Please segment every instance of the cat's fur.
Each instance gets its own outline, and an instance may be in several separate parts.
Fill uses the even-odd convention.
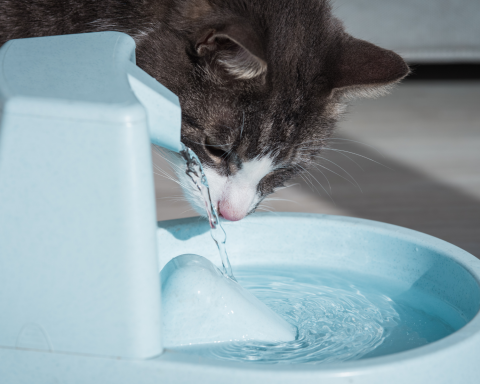
[[[358,96],[377,96],[408,73],[408,67],[398,55],[347,35],[339,19],[333,18],[328,0],[54,0],[0,0],[0,44],[15,38],[111,30],[126,32],[136,40],[138,65],[179,96],[183,112],[182,141],[194,150],[206,168],[214,203],[225,218],[237,220],[252,212],[262,199],[306,167],[324,146],[344,108],[346,99]],[[201,197],[187,187],[193,203],[202,213]]]

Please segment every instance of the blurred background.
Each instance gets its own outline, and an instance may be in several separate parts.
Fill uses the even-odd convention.
[[[406,227],[438,237],[454,244],[480,258],[480,1],[473,0],[335,0],[333,4],[335,14],[344,21],[347,31],[353,35],[397,52],[403,56],[412,67],[413,73],[388,96],[373,100],[362,100],[352,103],[345,118],[315,167],[310,172],[290,182],[288,187],[271,196],[264,204],[264,210],[320,213],[352,216],[381,221]],[[173,180],[155,174],[158,221],[197,215],[183,199],[180,187]],[[168,163],[154,152],[154,163],[171,174]]]

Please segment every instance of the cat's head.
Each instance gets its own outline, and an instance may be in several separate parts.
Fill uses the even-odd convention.
[[[329,3],[323,0],[173,0],[162,14],[162,25],[139,44],[139,64],[179,96],[183,114],[182,141],[198,155],[204,166],[211,189],[212,199],[222,217],[238,221],[254,210],[264,197],[273,192],[294,176],[306,169],[325,145],[348,99],[358,96],[374,96],[384,93],[387,88],[408,74],[408,67],[397,54],[352,37],[345,32],[341,22],[332,16]],[[200,213],[204,214],[200,196],[190,181],[180,173],[186,194]]]

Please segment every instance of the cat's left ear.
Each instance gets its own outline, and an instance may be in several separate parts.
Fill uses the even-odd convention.
[[[250,26],[245,22],[235,20],[225,24],[220,28],[210,29],[204,32],[197,41],[196,48],[198,54],[204,57],[209,56],[216,64],[220,66],[230,75],[239,79],[250,79],[260,77],[266,73],[267,67],[263,46],[260,39]]]
[[[346,35],[336,64],[333,79],[333,84],[334,92],[339,92],[343,96],[348,98],[363,97],[375,97],[388,92],[389,88],[409,74],[409,68],[402,58],[397,54],[392,51],[384,49],[365,41]]]

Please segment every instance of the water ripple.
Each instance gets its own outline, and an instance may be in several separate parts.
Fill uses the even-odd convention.
[[[339,362],[358,359],[374,350],[382,343],[389,332],[400,320],[399,315],[393,307],[392,301],[385,295],[369,293],[368,299],[352,284],[342,288],[301,281],[283,274],[277,275],[270,273],[267,277],[263,274],[251,270],[239,272],[237,277],[240,283],[281,316],[297,328],[298,332],[296,341],[272,343],[249,341],[223,343],[202,348],[202,355],[228,360],[257,362],[262,363],[312,363]]]

